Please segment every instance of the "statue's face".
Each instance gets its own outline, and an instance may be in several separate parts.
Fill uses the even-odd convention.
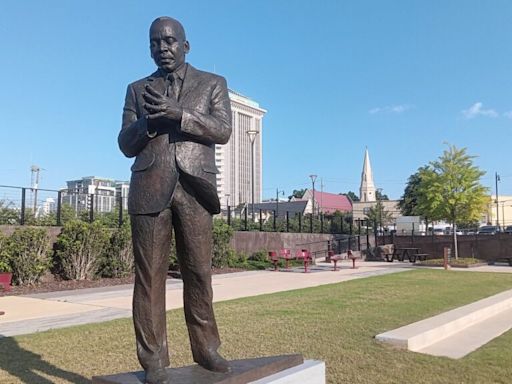
[[[168,73],[171,73],[176,70],[179,66],[185,62],[185,56],[189,51],[189,43],[185,39],[185,35],[182,26],[178,23],[171,20],[158,20],[151,25],[150,32],[150,46],[151,56],[154,60],[157,66]]]

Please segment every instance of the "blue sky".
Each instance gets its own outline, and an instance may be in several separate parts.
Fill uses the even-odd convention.
[[[294,190],[310,186],[309,174],[318,174],[328,192],[358,191],[365,146],[369,149],[376,185],[392,198],[400,198],[408,176],[443,152],[445,142],[467,148],[469,153],[478,156],[475,163],[488,173],[481,181],[494,190],[494,171],[501,174],[500,193],[512,195],[511,145],[512,113],[512,2],[506,0],[484,1],[463,0],[441,1],[240,1],[231,0],[205,1],[3,1],[0,16],[0,83],[2,87],[0,94],[0,184],[30,186],[30,164],[42,166],[41,188],[60,188],[65,181],[89,175],[128,179],[131,159],[125,159],[116,146],[126,85],[154,71],[154,64],[149,56],[148,27],[153,19],[165,14],[183,21],[192,48],[187,60],[198,68],[219,73],[227,78],[229,87],[258,101],[268,112],[263,122],[264,197],[274,196],[277,187],[288,195]]]

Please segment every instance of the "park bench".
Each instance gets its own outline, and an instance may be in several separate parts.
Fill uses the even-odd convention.
[[[279,257],[285,260],[285,268],[288,269],[289,269],[289,261],[293,259],[294,258],[291,253],[290,249],[281,249],[279,252]]]
[[[337,262],[345,259],[349,259],[352,260],[353,266],[352,264],[352,269],[356,269],[357,268],[355,265],[355,260],[359,257],[350,250],[348,250],[347,253],[343,254],[337,254],[333,255],[330,257],[330,261],[334,263],[334,266],[333,271],[337,271]]]
[[[425,253],[418,253],[412,256],[416,257],[414,258],[416,259],[412,262],[415,262],[417,260],[422,261],[426,261],[429,254]]]
[[[309,273],[308,267],[311,263],[312,262],[312,258],[311,254],[308,250],[304,249],[300,250],[299,249],[296,253],[296,259],[301,260],[303,261],[304,267],[304,273]]]
[[[276,252],[274,251],[269,251],[268,253],[269,261],[273,264],[274,268],[274,271],[278,271],[278,268],[279,258]]]

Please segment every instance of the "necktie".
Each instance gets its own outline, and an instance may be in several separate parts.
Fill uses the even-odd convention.
[[[173,74],[167,77],[168,84],[167,89],[167,94],[168,96],[173,98],[176,100],[178,100],[181,87],[181,80],[177,75],[173,73]]]

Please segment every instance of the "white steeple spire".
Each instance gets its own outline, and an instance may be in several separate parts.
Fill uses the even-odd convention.
[[[376,191],[375,186],[373,181],[373,177],[368,151],[367,147],[365,150],[364,163],[361,177],[360,196],[360,202],[372,202],[376,201]]]

